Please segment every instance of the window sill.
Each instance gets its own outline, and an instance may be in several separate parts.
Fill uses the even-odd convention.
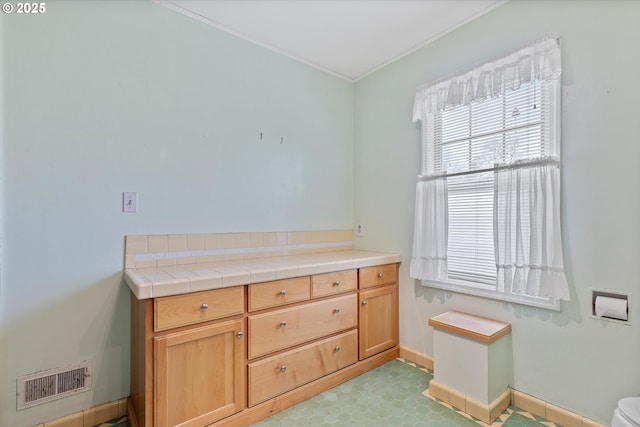
[[[560,311],[560,300],[548,299],[534,297],[523,295],[518,295],[501,293],[482,285],[475,286],[465,283],[457,282],[441,282],[421,280],[421,284],[424,286],[463,294],[477,296],[496,300],[541,308],[556,311]]]

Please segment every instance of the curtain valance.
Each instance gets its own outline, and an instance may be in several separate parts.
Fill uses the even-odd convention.
[[[557,80],[561,73],[561,61],[559,41],[558,36],[550,36],[526,47],[517,50],[510,54],[499,59],[482,64],[471,69],[445,78],[418,88],[414,103],[413,120],[423,120],[427,114],[485,99],[502,95],[508,89],[518,89],[521,84],[534,80]]]

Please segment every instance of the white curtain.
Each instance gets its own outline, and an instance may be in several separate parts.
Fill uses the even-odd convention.
[[[466,71],[452,75],[440,80],[418,88],[414,101],[413,120],[421,120],[429,114],[462,105],[467,105],[472,102],[502,95],[507,90],[518,89],[522,83],[538,80],[558,80],[561,72],[561,56],[557,36],[550,36],[495,60],[484,63]]]
[[[538,162],[531,162],[525,165],[517,164],[496,170],[494,185],[494,237],[498,290],[503,292],[566,300],[570,300],[570,294],[564,271],[560,217],[560,173],[558,161],[546,159]]]
[[[446,177],[423,181],[419,181],[416,186],[415,222],[414,227],[413,257],[410,266],[410,277],[423,280],[444,281],[447,277],[447,254],[448,201]]]

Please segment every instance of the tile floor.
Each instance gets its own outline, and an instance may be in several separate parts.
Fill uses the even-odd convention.
[[[101,424],[95,427],[129,427],[126,417],[121,417]]]
[[[403,359],[397,359],[309,399],[259,422],[251,427],[330,426],[403,427],[413,426],[456,427],[488,425],[456,410],[450,406],[429,396],[426,391],[433,375],[425,369],[407,362]],[[557,427],[557,425],[514,407],[510,407],[493,423],[492,427]]]
[[[298,427],[331,426],[402,427],[415,426],[444,427],[487,426],[487,424],[474,419],[431,397],[426,391],[433,376],[428,370],[402,359],[397,359],[309,399],[252,425],[252,427]],[[490,427],[559,427],[555,424],[512,406],[507,409]],[[117,419],[98,427],[129,427],[125,419]]]

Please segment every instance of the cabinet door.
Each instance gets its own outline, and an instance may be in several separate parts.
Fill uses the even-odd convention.
[[[239,319],[186,330],[154,338],[155,354],[155,427],[184,426],[203,426],[244,409],[245,405],[245,385],[243,320]]]
[[[368,357],[395,346],[398,344],[398,288],[396,284],[359,292],[359,356],[360,360]]]

